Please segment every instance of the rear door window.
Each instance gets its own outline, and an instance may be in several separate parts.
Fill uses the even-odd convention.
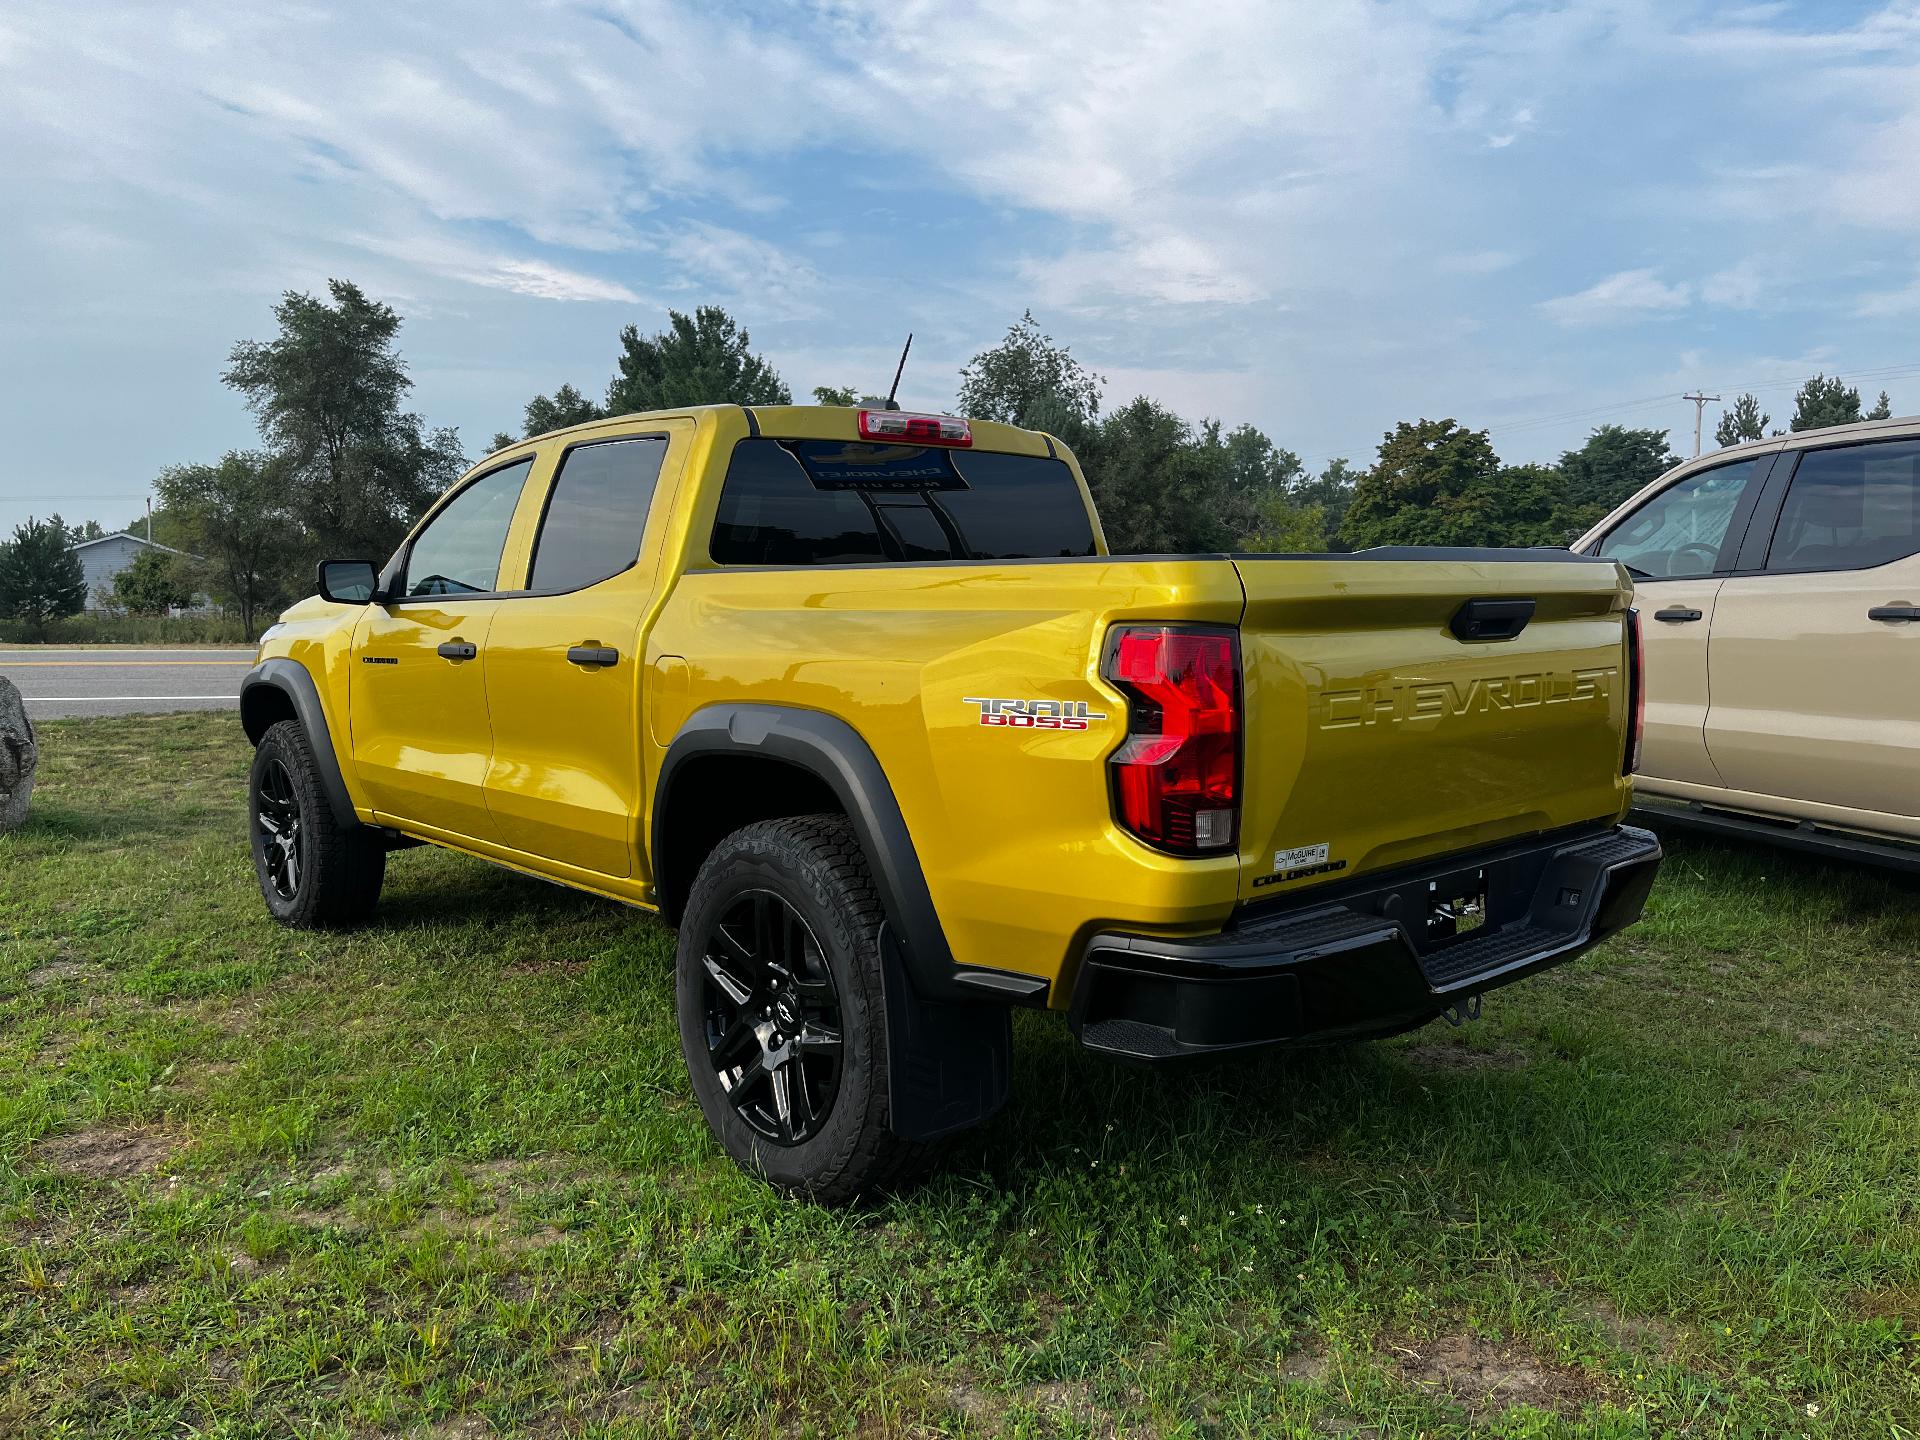
[[[723,486],[710,552],[721,564],[790,566],[841,563],[1019,559],[1096,554],[1092,524],[1078,484],[1065,464],[1055,459],[934,447],[856,442],[776,440],[762,437],[737,444]]]
[[[551,490],[534,553],[530,588],[537,591],[569,591],[596,584],[630,568],[636,562],[667,445],[663,437],[637,437],[578,445],[567,450]]]
[[[1920,470],[1920,442],[1912,439],[1810,451],[1801,457],[1784,499],[1767,558],[1769,572],[1869,569],[1920,552],[1920,524],[1916,523],[1917,474]]]

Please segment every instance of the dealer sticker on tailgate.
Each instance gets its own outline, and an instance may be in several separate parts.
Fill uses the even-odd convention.
[[[1275,873],[1298,870],[1322,864],[1327,861],[1329,853],[1329,842],[1281,850],[1275,853],[1273,869]]]

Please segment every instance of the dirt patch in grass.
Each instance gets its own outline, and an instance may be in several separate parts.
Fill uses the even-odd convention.
[[[27,971],[25,981],[28,987],[36,989],[48,988],[69,981],[77,982],[92,975],[97,968],[80,962],[67,960],[56,960]]]
[[[32,1158],[66,1172],[94,1179],[128,1179],[158,1170],[172,1154],[173,1141],[158,1132],[139,1128],[98,1127],[88,1130],[57,1136],[39,1142],[30,1153]]]
[[[1280,1359],[1277,1369],[1281,1378],[1291,1382],[1317,1385],[1325,1382],[1332,1370],[1331,1357],[1318,1345],[1306,1345],[1291,1351]]]
[[[1547,1361],[1517,1345],[1499,1344],[1465,1333],[1400,1344],[1399,1373],[1416,1387],[1442,1392],[1470,1411],[1497,1411],[1522,1404],[1571,1416],[1600,1394],[1598,1387],[1585,1375]]]
[[[1575,1314],[1600,1328],[1616,1344],[1627,1351],[1665,1356],[1673,1351],[1676,1335],[1672,1326],[1658,1319],[1623,1316],[1610,1301],[1600,1297],[1575,1308]]]
[[[1411,1047],[1403,1052],[1408,1060],[1425,1069],[1452,1072],[1469,1072],[1489,1070],[1512,1070],[1522,1068],[1530,1062],[1525,1052],[1515,1047],[1503,1045],[1484,1050],[1456,1044],[1432,1043]]]

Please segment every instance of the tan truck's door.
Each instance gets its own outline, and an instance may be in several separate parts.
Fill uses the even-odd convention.
[[[1708,639],[1723,581],[1716,572],[1724,570],[1740,537],[1729,533],[1771,455],[1696,471],[1655,494],[1615,524],[1599,542],[1597,553],[1626,565],[1635,582],[1635,603],[1640,612],[1647,680],[1645,722],[1638,774],[1649,778],[1716,786],[1722,783],[1709,756],[1704,736],[1708,705]]]
[[[1876,829],[1872,816],[1920,817],[1920,440],[1909,438],[1810,450],[1800,455],[1779,510],[1763,571],[1726,579],[1714,614],[1709,650],[1710,703],[1705,738],[1714,764],[1727,788],[1864,812],[1863,825]]]

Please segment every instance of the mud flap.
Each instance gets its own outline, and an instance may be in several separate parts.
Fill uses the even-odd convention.
[[[910,982],[905,957],[889,923],[883,925],[880,936],[888,1038],[887,1056],[891,1129],[905,1140],[928,1141],[981,1124],[1006,1102],[1011,1084],[1012,1020],[1010,1007],[990,1002],[927,1001]]]

